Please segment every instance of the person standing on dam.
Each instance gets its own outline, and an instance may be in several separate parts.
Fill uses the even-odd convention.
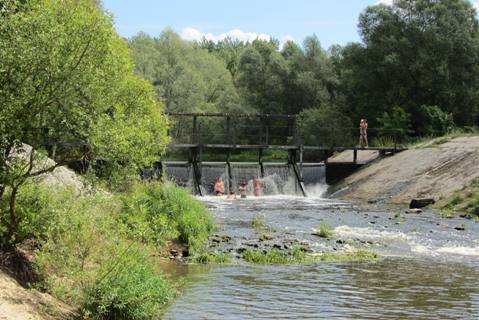
[[[367,119],[361,119],[360,122],[360,133],[359,146],[363,148],[368,148],[368,143],[367,132],[368,126]]]

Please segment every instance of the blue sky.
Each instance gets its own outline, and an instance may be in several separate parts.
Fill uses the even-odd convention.
[[[203,35],[212,40],[220,39],[228,35],[244,40],[251,40],[258,37],[263,38],[273,37],[283,42],[287,40],[293,40],[299,43],[308,35],[316,34],[325,49],[334,44],[344,45],[351,42],[360,40],[357,29],[358,16],[367,6],[382,2],[388,3],[393,0],[215,0],[103,0],[105,7],[114,14],[117,28],[121,36],[129,37],[143,30],[153,36],[159,35],[164,28],[170,27],[188,40],[200,39]]]

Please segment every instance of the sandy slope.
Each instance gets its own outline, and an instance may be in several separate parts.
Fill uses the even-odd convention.
[[[61,319],[67,319],[71,314],[67,307],[54,300],[50,295],[40,293],[34,290],[29,290],[22,287],[12,278],[0,271],[0,320],[20,320]]]
[[[345,199],[363,201],[374,201],[390,203],[407,203],[413,198],[421,197],[432,198],[438,200],[449,196],[455,191],[470,183],[475,178],[479,177],[479,136],[456,138],[444,144],[421,147],[408,150],[394,156],[374,161],[343,181],[334,188],[338,191],[333,195]]]

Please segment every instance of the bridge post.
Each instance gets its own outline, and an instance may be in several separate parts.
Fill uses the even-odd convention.
[[[198,143],[198,122],[197,115],[194,115],[193,118],[193,128],[192,137],[192,141],[191,141],[193,144]]]
[[[303,160],[304,150],[303,145],[300,145],[299,150],[299,174],[300,182],[302,182],[304,181],[303,172]]]
[[[226,116],[226,138],[225,140],[227,144],[231,144],[232,142],[230,128],[231,122],[231,118],[230,116]]]
[[[357,163],[358,152],[357,148],[354,148],[353,153],[353,163],[357,164],[355,163]]]
[[[263,150],[264,149],[260,148],[258,150],[258,161],[260,166],[260,170],[261,178],[264,178],[265,175],[263,161]]]

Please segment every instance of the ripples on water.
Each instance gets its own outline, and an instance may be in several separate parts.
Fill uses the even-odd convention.
[[[346,203],[316,199],[280,197],[231,202],[212,198],[205,199],[224,228],[224,233],[240,235],[251,233],[250,223],[253,216],[259,212],[265,216],[268,224],[285,230],[310,241],[316,241],[310,235],[310,230],[321,221],[327,220],[335,229],[336,235],[342,239],[360,239],[379,243],[373,249],[388,257],[373,263],[357,263],[321,264],[305,266],[253,266],[244,264],[229,266],[201,267],[190,266],[188,280],[183,293],[165,315],[165,319],[403,319],[479,319],[479,298],[478,225],[465,220],[441,220],[432,212],[416,216],[408,216],[399,221],[392,219],[394,212],[360,212]],[[452,227],[459,223],[466,223],[466,232],[455,231]]]

